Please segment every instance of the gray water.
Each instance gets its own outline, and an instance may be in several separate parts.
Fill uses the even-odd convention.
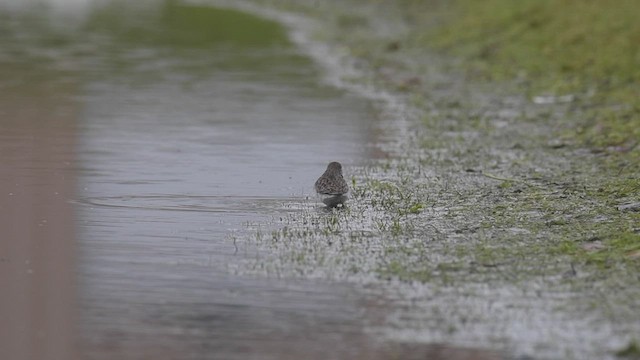
[[[49,299],[57,293],[55,283],[74,287],[77,295],[60,299],[56,313],[72,314],[52,324],[45,314],[44,328],[34,327],[23,335],[11,335],[29,344],[30,351],[14,347],[15,358],[56,357],[50,349],[79,344],[80,359],[248,359],[319,358],[367,356],[370,341],[365,334],[367,310],[353,285],[245,276],[234,270],[243,258],[261,256],[257,251],[238,251],[234,236],[276,226],[281,215],[297,211],[323,211],[311,185],[330,161],[342,161],[346,168],[366,160],[371,114],[367,102],[321,84],[321,71],[288,42],[285,29],[276,24],[229,10],[184,5],[168,1],[129,5],[124,2],[91,3],[81,7],[14,6],[3,5],[3,103],[17,114],[36,108],[35,115],[14,124],[3,118],[3,159],[15,162],[10,174],[26,173],[6,178],[5,188],[18,181],[36,194],[50,182],[58,199],[18,198],[36,210],[25,215],[9,210],[9,219],[55,222],[61,232],[30,235],[13,232],[2,249],[8,267],[23,260],[45,275],[32,286],[48,288]],[[48,241],[62,257],[47,269],[31,249],[14,253],[12,246],[28,241],[36,245]],[[13,297],[3,311],[21,310],[25,318],[16,317],[15,324],[27,323],[33,310],[21,307]],[[38,156],[26,162],[15,153],[36,147]],[[53,156],[44,144],[48,138],[61,142]],[[9,276],[7,280],[17,288],[33,280]],[[52,338],[56,328],[68,330],[65,339],[45,340]],[[47,168],[55,179],[61,176],[61,186],[42,174]],[[7,153],[8,146],[23,149]],[[53,121],[54,113],[64,120]]]
[[[339,160],[351,165],[364,159],[368,124],[367,103],[319,84],[320,72],[288,44],[215,45],[192,53],[187,56],[143,56],[143,61],[127,65],[149,69],[139,85],[136,73],[127,72],[86,84],[79,151],[81,160],[78,199],[81,258],[81,286],[84,315],[82,324],[89,344],[87,353],[102,358],[162,357],[239,359],[311,356],[319,358],[351,351],[352,345],[329,347],[348,334],[361,334],[363,326],[355,292],[347,286],[244,277],[229,270],[243,256],[260,256],[238,252],[231,237],[239,232],[272,226],[272,219],[287,212],[321,207],[312,200],[312,185],[329,161]],[[192,58],[211,57],[226,70]]]

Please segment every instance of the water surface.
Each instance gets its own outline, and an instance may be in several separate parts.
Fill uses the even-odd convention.
[[[99,71],[88,71],[83,98],[83,117],[79,148],[80,158],[78,202],[81,252],[80,282],[83,319],[81,324],[87,340],[86,353],[97,358],[178,357],[188,359],[215,358],[296,358],[306,353],[319,358],[352,351],[352,346],[326,347],[343,336],[362,337],[362,316],[355,291],[350,286],[246,277],[230,271],[242,256],[257,256],[237,251],[232,234],[257,227],[268,227],[279,214],[319,208],[311,194],[313,183],[329,161],[336,159],[351,165],[366,157],[367,103],[319,84],[320,72],[289,43],[284,30],[275,24],[229,10],[180,5],[169,2],[130,16],[128,8],[109,7],[95,11],[87,26],[101,35],[107,54],[90,59]]]
[[[12,175],[3,175],[3,192],[6,197],[15,181],[33,193],[45,192],[48,197],[3,199],[3,211],[11,211],[11,219],[27,222],[21,229],[38,226],[37,222],[55,223],[59,233],[49,231],[34,235],[14,232],[3,246],[3,266],[15,266],[17,275],[6,279],[18,289],[27,273],[14,264],[26,261],[40,270],[44,261],[34,255],[42,250],[14,250],[28,237],[37,249],[40,242],[51,242],[60,258],[36,285],[76,283],[78,296],[61,299],[58,309],[66,309],[56,322],[69,325],[64,341],[52,339],[50,343],[68,350],[78,335],[81,358],[128,359],[141,358],[224,359],[328,357],[362,353],[355,344],[364,343],[364,315],[356,289],[348,285],[244,276],[233,272],[241,258],[260,254],[237,251],[232,236],[240,232],[277,225],[277,217],[292,211],[321,211],[322,206],[312,194],[312,184],[330,161],[342,161],[347,167],[366,159],[369,107],[364,101],[320,84],[320,71],[290,43],[285,30],[277,24],[231,10],[185,5],[169,1],[128,5],[123,2],[105,2],[63,7],[3,5],[3,101],[5,114],[31,112],[27,127],[20,128],[3,116],[2,158]],[[22,338],[27,347],[38,348],[40,328],[33,328],[33,339]],[[8,210],[14,200],[35,210],[29,214]],[[25,160],[23,154],[35,147],[39,152]],[[16,358],[29,358],[16,348]],[[56,176],[64,179],[55,187]]]

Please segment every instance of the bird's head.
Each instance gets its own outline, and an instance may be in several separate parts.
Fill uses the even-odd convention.
[[[332,162],[328,164],[327,170],[329,170],[340,173],[342,172],[342,165],[338,162]]]

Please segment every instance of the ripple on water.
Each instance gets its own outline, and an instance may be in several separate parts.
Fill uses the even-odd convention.
[[[242,196],[238,195],[218,196],[211,195],[207,196],[167,194],[160,194],[156,195],[132,195],[85,197],[74,200],[72,203],[109,208],[126,208],[144,210],[171,211],[213,213],[250,213],[297,212],[314,209],[319,206],[314,200],[308,197],[280,197],[258,196]]]

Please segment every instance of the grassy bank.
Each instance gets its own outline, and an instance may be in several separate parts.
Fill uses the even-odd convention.
[[[450,6],[443,26],[436,28],[414,28],[410,36],[413,45],[429,46],[462,59],[462,68],[469,80],[483,82],[514,82],[532,101],[569,102],[567,113],[554,119],[561,123],[560,131],[550,137],[561,137],[580,146],[585,146],[601,156],[593,158],[589,165],[597,167],[603,174],[594,175],[585,185],[584,197],[600,200],[603,206],[591,210],[593,216],[605,214],[613,219],[613,225],[572,220],[563,224],[567,235],[560,248],[601,265],[619,261],[630,256],[637,259],[640,248],[640,235],[633,225],[639,220],[636,214],[619,214],[614,204],[626,201],[639,201],[640,183],[638,179],[640,154],[640,26],[636,14],[640,13],[640,2],[621,0],[612,2],[592,1],[529,1],[492,0],[488,1],[457,0]],[[572,235],[588,227],[594,240],[605,239],[607,246],[597,251],[584,251]],[[419,2],[407,2],[405,6],[413,9],[411,14],[428,14],[428,10],[416,11]],[[412,19],[414,24],[421,23],[418,15]]]
[[[561,101],[573,101],[584,110],[583,121],[573,134],[590,146],[625,152],[636,146],[640,137],[640,22],[636,21],[640,10],[640,3],[636,1],[618,0],[612,2],[563,0],[527,0],[523,1],[493,0],[487,1],[457,0],[444,27],[434,31],[416,31],[414,40],[446,51],[465,60],[469,75],[492,80],[517,80],[531,96],[542,95],[554,96]],[[426,8],[421,12],[412,12],[427,14]]]

